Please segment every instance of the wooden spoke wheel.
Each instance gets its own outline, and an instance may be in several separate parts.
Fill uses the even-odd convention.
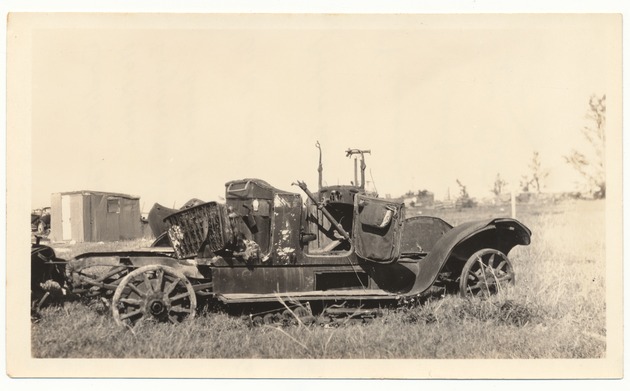
[[[488,248],[477,251],[468,259],[463,268],[460,279],[460,294],[463,296],[487,296],[498,293],[508,285],[515,283],[515,277],[512,265],[507,256],[500,251]]]
[[[118,324],[123,325],[135,326],[138,322],[150,320],[162,322],[180,323],[186,319],[194,318],[196,310],[196,296],[191,283],[182,273],[171,267],[160,265],[150,265],[136,269],[123,278],[115,291],[112,302],[113,316]]]

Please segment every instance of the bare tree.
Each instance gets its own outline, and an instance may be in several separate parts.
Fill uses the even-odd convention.
[[[503,190],[507,184],[505,180],[501,178],[500,173],[497,173],[494,183],[493,187],[491,190],[493,194],[497,197],[501,195],[503,192]]]
[[[538,151],[534,151],[532,158],[528,166],[530,171],[528,175],[523,175],[520,184],[521,190],[524,192],[530,192],[530,186],[539,194],[544,186],[544,182],[549,174],[549,170],[543,168],[540,161],[540,156]]]
[[[592,94],[589,100],[589,108],[586,117],[591,123],[582,128],[581,132],[593,149],[588,155],[582,152],[573,149],[570,154],[564,157],[565,161],[573,167],[586,181],[589,189],[596,198],[605,198],[606,192],[605,163],[605,139],[606,117],[606,94],[601,97]]]
[[[534,151],[532,159],[530,163],[529,167],[531,171],[531,183],[535,190],[539,193],[544,186],[544,180],[549,176],[549,171],[542,168],[538,151]]]
[[[520,187],[522,192],[527,193],[531,190],[529,188],[531,184],[530,182],[530,178],[526,175],[522,175],[521,179],[519,182]]]

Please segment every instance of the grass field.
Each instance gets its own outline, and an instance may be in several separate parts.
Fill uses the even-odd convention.
[[[453,296],[434,299],[422,304],[387,310],[371,323],[328,328],[319,326],[252,327],[238,318],[210,311],[182,324],[143,324],[133,332],[117,327],[110,313],[101,302],[71,302],[43,309],[40,318],[32,324],[32,357],[115,358],[129,357],[146,358],[464,358],[601,358],[606,354],[604,210],[604,201],[567,201],[560,204],[518,206],[517,217],[533,231],[531,246],[514,248],[510,254],[516,273],[516,286],[489,300],[465,299]],[[509,216],[508,206],[455,210],[427,211],[423,213],[439,216],[454,225],[477,218]],[[100,249],[131,249],[149,245],[147,241],[104,244],[78,244],[74,246],[54,246],[60,257],[67,258],[82,252]]]

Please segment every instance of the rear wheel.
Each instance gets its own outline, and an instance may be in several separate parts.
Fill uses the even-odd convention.
[[[196,308],[196,296],[191,283],[182,273],[171,267],[160,265],[150,265],[136,269],[122,279],[114,294],[112,302],[113,316],[117,323],[121,325],[135,326],[139,322],[149,320],[164,322],[178,323],[195,316]]]
[[[514,284],[515,278],[513,268],[511,263],[505,254],[498,250],[487,248],[475,252],[467,261],[462,270],[460,278],[460,294],[463,296],[487,296],[498,293],[505,289],[509,284]]]

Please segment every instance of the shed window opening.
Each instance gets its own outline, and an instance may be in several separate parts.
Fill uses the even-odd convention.
[[[109,198],[107,201],[107,209],[108,213],[115,213],[119,214],[120,212],[120,199],[116,198]]]

